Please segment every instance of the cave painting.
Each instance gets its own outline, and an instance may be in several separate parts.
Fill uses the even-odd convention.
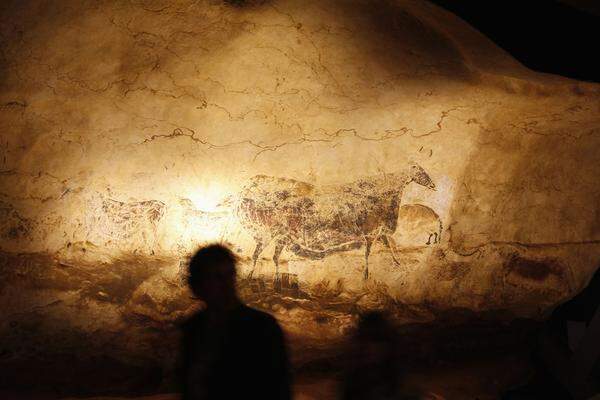
[[[157,225],[164,217],[166,206],[162,201],[152,200],[124,202],[107,198],[102,200],[101,207],[101,213],[97,216],[96,225],[102,229],[105,236],[111,240],[120,240],[129,239],[138,235],[137,242],[142,243],[148,243],[150,238],[150,243],[157,243]],[[150,251],[154,254],[154,249]]]
[[[426,245],[435,244],[440,243],[443,226],[440,216],[432,209],[422,204],[407,204],[400,207],[398,218],[403,229],[400,233],[403,235],[408,232],[420,234],[425,234],[427,238]]]
[[[299,256],[311,259],[320,259],[332,253],[360,248],[364,245],[365,250],[364,279],[369,277],[368,260],[372,244],[379,239],[389,250],[395,263],[400,264],[395,252],[396,246],[392,235],[396,230],[401,200],[404,189],[411,181],[435,191],[435,185],[423,168],[415,163],[410,163],[404,170],[394,173],[368,177],[345,184],[317,186],[297,180],[259,175],[252,178],[242,189],[237,207],[237,214],[242,226],[250,232],[256,244],[252,257],[253,265],[249,277],[253,274],[259,256],[270,242],[276,243],[273,258],[275,266],[275,279],[279,278],[279,258],[282,251],[286,249]]]
[[[18,240],[27,237],[31,231],[31,221],[21,215],[13,206],[13,205],[0,200],[0,238],[8,240]]]

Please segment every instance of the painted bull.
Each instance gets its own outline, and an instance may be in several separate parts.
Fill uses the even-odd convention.
[[[435,185],[425,171],[418,164],[412,163],[402,172],[370,177],[341,185],[316,186],[296,180],[259,175],[252,178],[242,190],[237,207],[237,214],[242,224],[252,235],[256,243],[252,258],[253,262],[252,277],[259,255],[269,243],[275,242],[275,249],[273,259],[276,269],[276,280],[279,275],[279,258],[282,251],[286,249],[300,256],[312,259],[321,259],[330,253],[365,247],[364,279],[368,278],[368,259],[373,241],[380,240],[390,249],[394,262],[398,262],[394,251],[395,247],[391,236],[396,229],[399,207],[403,191],[407,184],[414,182],[430,189],[435,189]]]

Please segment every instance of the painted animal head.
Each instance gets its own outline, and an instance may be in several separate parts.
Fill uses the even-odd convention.
[[[414,182],[422,186],[426,187],[430,189],[435,190],[435,185],[429,176],[421,166],[415,163],[411,163],[409,166],[408,175],[408,179],[407,183]]]

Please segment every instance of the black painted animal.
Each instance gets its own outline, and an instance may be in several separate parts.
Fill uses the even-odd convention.
[[[253,262],[252,277],[259,256],[269,243],[275,242],[275,249],[273,259],[276,269],[276,280],[279,275],[279,258],[283,250],[287,249],[300,256],[315,259],[322,258],[331,253],[365,247],[364,279],[368,278],[368,261],[373,241],[380,240],[389,248],[396,263],[395,246],[392,235],[396,229],[399,207],[404,188],[408,184],[414,182],[430,189],[435,189],[435,185],[423,168],[415,163],[411,163],[401,172],[369,177],[345,184],[318,186],[296,180],[259,175],[251,178],[248,184],[242,189],[237,206],[237,214],[242,224],[252,235],[256,243],[252,258]]]

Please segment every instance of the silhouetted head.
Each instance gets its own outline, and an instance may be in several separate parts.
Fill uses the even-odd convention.
[[[355,360],[361,364],[368,365],[374,365],[388,362],[390,357],[394,357],[394,351],[396,336],[396,332],[393,326],[383,313],[374,311],[362,315],[359,321],[355,335],[355,344],[357,348],[359,360]]]
[[[388,342],[394,340],[394,329],[389,321],[383,313],[375,311],[369,312],[362,315],[358,323],[356,334],[357,339],[361,341],[378,342]]]
[[[226,247],[219,244],[213,244],[200,248],[190,260],[188,275],[188,282],[194,295],[205,302],[209,306],[217,306],[230,304],[233,300],[237,299],[235,287],[236,269],[237,257]]]
[[[398,380],[401,374],[401,366],[396,346],[397,332],[394,326],[382,312],[372,311],[361,315],[348,354],[344,387],[344,399],[354,398],[359,399],[390,399],[403,398],[398,391]]]
[[[411,163],[409,167],[408,182],[414,182],[422,186],[426,187],[430,189],[435,190],[435,185],[429,176],[421,166],[415,163]]]

